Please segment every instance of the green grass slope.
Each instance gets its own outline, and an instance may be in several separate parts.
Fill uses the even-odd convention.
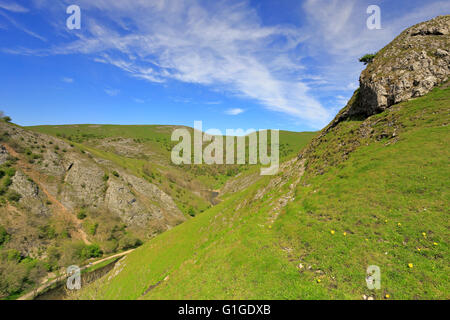
[[[362,299],[363,295],[372,296],[376,299],[449,299],[449,202],[449,134],[450,88],[436,89],[424,97],[400,104],[365,120],[341,122],[326,134],[313,142],[314,149],[305,150],[303,160],[288,162],[277,176],[263,178],[245,190],[229,197],[223,202],[181,225],[153,239],[127,257],[118,268],[99,281],[85,288],[79,293],[78,298],[93,299]],[[378,265],[381,270],[381,289],[374,291],[367,289],[365,279],[368,265]],[[298,182],[302,164],[306,165],[305,173]],[[283,208],[284,199],[292,200]]]

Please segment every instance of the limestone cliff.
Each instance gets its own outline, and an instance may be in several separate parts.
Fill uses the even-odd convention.
[[[331,123],[331,127],[343,120],[353,117],[366,117],[378,113],[395,104],[424,95],[434,88],[447,80],[450,74],[450,15],[436,17],[431,20],[413,26],[405,30],[389,44],[377,53],[374,59],[360,75],[360,87],[355,94],[354,98],[349,103],[338,115],[335,120]]]

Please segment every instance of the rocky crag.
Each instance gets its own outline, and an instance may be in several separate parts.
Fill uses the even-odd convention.
[[[92,224],[102,228],[96,217],[101,216],[103,220],[111,219],[109,232],[113,232],[114,224],[123,225],[140,238],[146,239],[173,227],[186,219],[170,196],[155,185],[142,178],[138,177],[109,161],[97,157],[87,152],[83,151],[60,139],[43,134],[29,131],[5,122],[0,122],[0,132],[3,140],[0,152],[0,165],[7,166],[14,172],[4,191],[6,198],[12,198],[2,204],[0,222],[8,227],[8,233],[12,235],[8,245],[25,255],[30,254],[36,258],[45,253],[45,248],[49,241],[37,233],[25,231],[35,227],[42,228],[58,221],[68,229],[66,233],[72,238],[82,240],[86,243],[108,241],[106,233],[103,238],[98,240],[94,231],[89,232],[90,226],[83,220],[85,214],[93,217]]]
[[[360,86],[346,105],[330,123],[299,155],[299,159],[307,159],[306,164],[313,167],[320,163],[313,171],[321,175],[326,168],[346,160],[352,152],[368,138],[378,140],[385,138],[391,139],[395,142],[401,129],[401,124],[395,122],[395,117],[385,126],[377,126],[379,119],[370,118],[400,103],[426,95],[434,88],[447,82],[450,74],[450,15],[436,17],[431,20],[420,23],[405,30],[390,43],[378,52],[360,76]],[[338,125],[345,121],[364,120],[354,134],[348,135],[344,138],[337,138],[335,149],[325,151],[319,154],[320,146],[334,137]]]
[[[434,88],[447,80],[450,74],[450,15],[445,16],[439,16],[433,19],[413,26],[405,30],[388,45],[378,52],[372,61],[360,76],[360,87],[347,105],[330,125],[330,127],[334,126],[339,122],[352,117],[366,117],[381,112],[393,105],[410,99],[419,97],[424,95]]]

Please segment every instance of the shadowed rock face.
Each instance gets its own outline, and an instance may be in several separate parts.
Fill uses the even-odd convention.
[[[355,97],[339,115],[334,121],[334,125],[343,120],[350,117],[366,117],[381,112],[393,105],[412,98],[423,96],[437,86],[448,80],[450,72],[450,15],[437,17],[433,19],[416,25],[407,29],[388,45],[377,53],[374,59],[362,73],[360,79],[360,87]]]

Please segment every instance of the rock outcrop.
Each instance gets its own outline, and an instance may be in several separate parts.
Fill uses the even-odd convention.
[[[4,164],[8,159],[9,155],[5,147],[4,146],[0,146],[0,165]]]
[[[186,219],[171,197],[157,186],[142,178],[135,175],[110,161],[96,157],[89,153],[78,149],[61,139],[23,129],[0,121],[0,129],[9,139],[0,146],[0,165],[6,162],[11,158],[15,158],[13,166],[17,169],[11,183],[9,189],[19,194],[21,199],[16,202],[15,211],[22,212],[24,217],[30,215],[39,216],[43,219],[58,219],[54,210],[71,215],[74,220],[81,209],[101,212],[111,215],[112,220],[118,217],[127,227],[131,227],[137,234],[150,237],[178,225]],[[12,211],[5,206],[4,210],[11,214]]]
[[[50,213],[49,208],[45,206],[45,201],[46,197],[42,193],[37,184],[23,173],[22,171],[17,171],[12,180],[11,190],[15,191],[22,196],[19,202],[28,212],[37,215],[49,215]]]
[[[436,17],[431,20],[418,24],[407,29],[403,32],[388,45],[377,53],[374,59],[362,73],[360,79],[360,87],[354,97],[340,113],[332,123],[331,127],[343,120],[353,117],[366,117],[378,113],[395,104],[424,95],[437,86],[448,80],[450,73],[450,15]]]
[[[397,139],[401,126],[391,119],[386,126],[376,126],[377,120],[370,117],[386,110],[392,111],[396,109],[395,105],[413,98],[424,96],[434,88],[447,82],[450,74],[450,15],[438,17],[411,27],[405,30],[390,43],[376,54],[374,59],[360,75],[360,86],[346,105],[328,126],[323,129],[299,155],[297,159],[306,160],[308,168],[315,168],[306,172],[317,174],[323,174],[325,170],[346,160],[353,151],[361,145],[363,139],[368,138],[379,140],[386,138],[392,139],[393,144]],[[351,134],[339,136],[340,128],[344,121],[349,119],[362,121],[358,127],[353,128]],[[335,140],[334,149],[325,151],[320,148],[325,144],[331,145],[330,140]]]

